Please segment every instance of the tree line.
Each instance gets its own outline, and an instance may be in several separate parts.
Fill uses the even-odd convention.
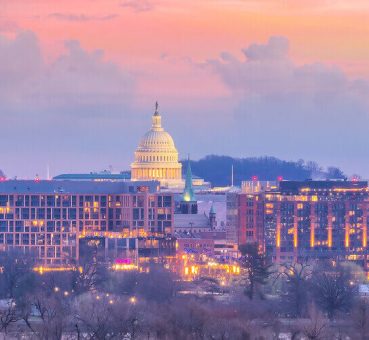
[[[346,179],[345,174],[339,168],[331,166],[325,169],[315,162],[310,161],[306,163],[304,160],[292,161],[286,161],[273,157],[233,158],[229,156],[208,155],[197,161],[190,161],[191,167],[194,174],[210,182],[215,186],[226,186],[231,184],[231,168],[233,165],[234,173],[234,185],[240,185],[242,180],[250,180],[253,176],[257,176],[259,180],[270,181],[275,181],[278,177],[282,177],[287,180],[324,179]],[[182,161],[184,171],[187,167],[187,161]]]
[[[18,252],[0,253],[0,300],[8,304],[0,303],[0,335],[20,337],[27,339],[209,339],[277,339],[285,333],[292,339],[369,339],[369,302],[358,295],[357,284],[366,281],[361,270],[350,264],[328,261],[283,264],[278,266],[270,264],[254,245],[241,246],[242,256],[239,263],[242,267],[241,275],[235,278],[230,286],[224,287],[218,278],[200,277],[190,282],[183,281],[174,273],[166,269],[163,263],[149,263],[148,271],[116,272],[108,270],[105,264],[99,263],[93,257],[82,259],[80,270],[65,272],[51,272],[40,275],[33,271],[34,259]]]

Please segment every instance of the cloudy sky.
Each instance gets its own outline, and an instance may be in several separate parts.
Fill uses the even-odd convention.
[[[185,0],[0,0],[0,64],[1,168],[10,177],[33,177],[36,173],[45,178],[48,163],[52,175],[68,172],[86,172],[105,169],[111,166],[116,170],[127,169],[133,160],[133,152],[140,138],[149,127],[155,101],[159,101],[165,128],[172,134],[182,157],[190,153],[194,160],[208,154],[224,154],[241,157],[270,155],[289,160],[315,160],[325,166],[338,165],[349,175],[357,173],[369,179],[369,2],[365,0]]]

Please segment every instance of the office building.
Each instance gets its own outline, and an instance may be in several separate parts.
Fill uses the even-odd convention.
[[[16,249],[35,254],[44,265],[51,265],[70,264],[78,261],[79,253],[79,238],[98,236],[108,238],[149,237],[164,237],[172,234],[174,206],[173,194],[167,193],[158,193],[159,183],[154,181],[148,182],[115,182],[71,181],[10,180],[0,182],[0,250]]]

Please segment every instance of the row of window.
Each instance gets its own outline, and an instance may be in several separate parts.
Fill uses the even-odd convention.
[[[0,207],[46,207],[77,207],[77,195],[0,195]],[[92,195],[78,196],[78,207],[107,207],[108,203],[114,203],[124,207],[130,207],[130,199],[132,196],[133,207],[144,207],[147,196],[142,195]],[[172,197],[169,195],[158,195],[158,207],[171,207],[172,201]],[[149,196],[149,205],[154,208],[155,205],[154,196]]]
[[[162,161],[160,162],[167,161],[177,161],[177,157],[175,156],[162,155],[158,156],[157,154],[156,156],[150,155],[143,155],[138,157],[138,161],[143,162],[155,162]]]

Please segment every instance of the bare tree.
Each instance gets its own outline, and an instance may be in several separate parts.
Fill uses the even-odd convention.
[[[369,305],[368,301],[360,299],[360,300],[356,302],[351,315],[354,328],[354,329],[357,333],[358,339],[365,340],[369,339]]]
[[[345,179],[346,177],[342,170],[338,169],[340,168],[330,166],[330,167],[327,168],[327,179]]]
[[[109,295],[87,293],[80,296],[74,301],[73,314],[75,318],[75,327],[79,333],[83,333],[87,335],[89,339],[123,339],[127,337],[134,339],[142,333],[142,329],[143,309],[147,314],[146,305],[137,302],[136,299],[134,303],[127,297],[121,297]]]
[[[22,309],[22,317],[28,328],[28,329],[40,339],[44,340],[51,339],[62,339],[63,333],[67,331],[70,324],[70,314],[69,301],[65,298],[55,294],[50,296],[43,292],[39,292],[35,295],[33,295],[28,298]],[[31,321],[35,316],[38,321]]]
[[[303,316],[306,312],[308,301],[308,289],[309,281],[311,277],[312,271],[311,265],[307,262],[298,263],[294,262],[296,263],[284,264],[281,267],[282,270],[279,275],[280,276],[286,279],[286,294],[283,295],[283,300],[286,301],[287,307],[293,316],[298,317]]]
[[[137,276],[137,294],[145,299],[149,301],[166,302],[172,299],[175,295],[177,290],[177,286],[174,275],[161,264],[156,264],[152,263],[149,268],[149,273],[143,273]]]
[[[12,299],[20,296],[31,289],[34,284],[35,275],[32,271],[32,268],[35,262],[34,258],[31,254],[27,255],[19,251],[12,251],[0,253],[0,262],[2,266],[2,270],[0,272],[0,296],[10,298]]]
[[[4,332],[6,334],[9,327],[17,322],[21,319],[18,313],[17,312],[16,307],[14,301],[10,299],[7,304],[6,308],[2,309],[0,309],[0,332]]]
[[[256,294],[263,299],[262,287],[267,283],[270,276],[272,274],[271,269],[272,266],[266,262],[266,258],[263,254],[259,253],[258,248],[256,244],[245,244],[247,245],[242,245],[238,248],[241,252],[242,256],[240,260],[242,265],[246,272],[246,276],[244,277],[245,287],[245,293],[250,299],[254,298]]]
[[[303,325],[303,329],[302,333],[309,339],[312,340],[329,339],[328,332],[329,320],[326,319],[323,314],[316,309],[314,305],[312,305],[309,311],[309,317],[308,322],[304,327]]]
[[[210,292],[213,296],[213,294],[222,292],[222,290],[218,279],[210,277],[204,277],[206,276],[198,278],[200,279],[195,282],[203,289],[207,292]]]
[[[313,280],[313,291],[315,300],[322,311],[327,313],[328,316],[331,320],[338,312],[347,311],[351,308],[355,294],[355,288],[351,285],[350,278],[344,270],[338,266],[335,267],[331,266],[319,267],[313,273],[312,282]]]

